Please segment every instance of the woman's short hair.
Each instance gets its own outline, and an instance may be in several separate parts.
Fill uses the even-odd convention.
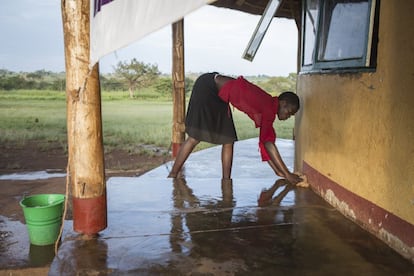
[[[287,91],[282,93],[278,96],[279,101],[282,100],[283,100],[297,108],[299,111],[300,105],[299,97],[295,93],[290,91]]]

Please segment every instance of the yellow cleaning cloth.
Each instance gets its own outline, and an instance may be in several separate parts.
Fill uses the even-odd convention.
[[[298,172],[295,172],[296,176],[297,175],[301,178],[302,178],[303,181],[300,182],[295,185],[298,187],[308,188],[309,186],[308,179],[307,181],[307,176]]]

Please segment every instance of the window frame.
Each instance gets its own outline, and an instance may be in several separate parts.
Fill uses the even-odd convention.
[[[351,70],[353,71],[374,70],[376,67],[376,63],[378,24],[378,14],[379,0],[368,0],[368,17],[369,23],[367,21],[364,39],[364,53],[362,57],[354,58],[349,58],[325,61],[323,60],[318,60],[318,55],[322,42],[321,37],[323,34],[321,33],[322,15],[321,17],[323,7],[326,0],[317,0],[317,17],[315,21],[316,23],[316,32],[313,46],[313,50],[311,58],[312,62],[309,64],[305,65],[305,42],[306,30],[307,2],[313,0],[303,0],[302,5],[301,52],[300,72],[304,73],[308,72],[335,71],[347,71]]]
[[[282,1],[280,0],[270,0],[267,5],[253,34],[242,56],[245,59],[252,62],[254,58],[269,27],[275,14],[279,8]]]

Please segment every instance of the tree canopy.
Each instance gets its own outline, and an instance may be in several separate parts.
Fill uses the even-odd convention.
[[[155,79],[157,79],[160,74],[160,72],[157,65],[146,64],[138,61],[134,58],[130,62],[124,61],[125,62],[120,61],[114,69],[117,76],[125,82],[128,88],[131,98],[135,97],[134,96],[134,90],[138,88],[142,88],[148,86],[153,83]]]

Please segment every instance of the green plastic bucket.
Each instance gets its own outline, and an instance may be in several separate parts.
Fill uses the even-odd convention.
[[[22,206],[31,244],[36,245],[49,245],[55,243],[59,235],[61,225],[64,201],[66,196],[62,194],[40,194],[27,197],[20,201],[21,208]]]

